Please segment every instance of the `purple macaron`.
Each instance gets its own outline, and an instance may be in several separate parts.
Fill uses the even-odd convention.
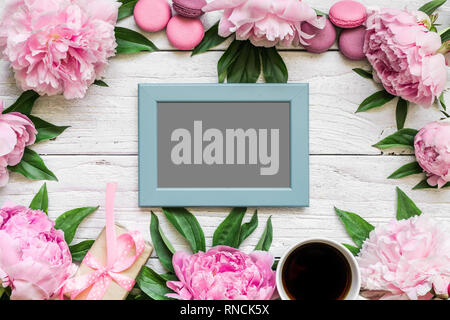
[[[207,4],[206,0],[173,0],[173,9],[180,15],[189,18],[196,18],[200,16],[204,13],[201,9]]]
[[[326,23],[324,29],[319,29],[306,22],[302,23],[302,31],[308,34],[315,35],[312,39],[305,40],[308,44],[304,46],[307,51],[314,53],[321,53],[327,51],[334,43],[336,39],[336,31],[334,27],[330,21],[326,18]]]
[[[336,3],[330,8],[329,13],[329,17],[332,23],[338,27],[343,28],[355,28],[363,24],[367,18],[367,14],[365,6],[359,2],[350,0],[344,0]]]
[[[349,29],[343,30],[340,36],[339,41],[339,48],[342,54],[346,57],[351,60],[364,60],[365,56],[363,49],[366,31],[366,29],[363,25],[359,27],[354,29]]]

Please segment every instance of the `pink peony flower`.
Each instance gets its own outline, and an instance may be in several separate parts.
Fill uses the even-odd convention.
[[[166,296],[184,300],[267,300],[271,298],[275,289],[275,272],[271,269],[273,262],[273,258],[269,253],[261,251],[256,251],[248,255],[236,249],[225,246],[217,246],[205,252],[199,252],[193,255],[183,252],[176,252],[173,257],[173,266],[179,281],[168,281],[166,285],[177,293]]]
[[[11,286],[12,292],[11,299],[39,300],[52,298],[57,295],[62,283],[68,278],[72,271],[72,261],[70,252],[62,231],[54,229],[54,224],[43,211],[8,204],[0,210],[0,281],[4,287]]]
[[[101,78],[108,63],[108,58],[115,55],[116,43],[114,29],[118,14],[119,3],[115,0],[8,0],[0,26],[0,50],[4,59],[10,62],[18,85],[24,90],[34,90],[42,95],[55,95],[63,93],[67,99],[80,98],[84,97],[87,89],[95,80]]]
[[[300,0],[279,0],[275,1],[267,0],[214,0],[203,7],[203,11],[207,12],[225,9],[219,24],[219,36],[226,37],[235,32],[237,40],[245,40],[249,39],[253,45],[258,46],[270,47],[280,44],[287,46],[292,44],[297,45],[300,43],[305,45],[307,39],[311,39],[314,35],[306,34],[301,27],[301,23],[305,21],[320,29],[325,27],[325,17],[318,17],[315,11]]]
[[[365,241],[357,259],[361,270],[362,284],[363,289],[370,290],[367,295],[372,297],[374,292],[384,299],[428,299],[432,297],[429,290],[433,289],[438,295],[448,295],[450,280],[450,233],[442,228],[438,223],[422,215],[417,217],[413,217],[407,220],[393,221],[387,226],[378,227],[370,233],[369,239]]]
[[[428,185],[442,187],[448,182],[450,182],[450,119],[430,123],[420,130],[416,136],[414,141],[414,145],[416,158],[421,167],[425,170],[428,176]]]
[[[20,162],[23,156],[25,147],[31,145],[35,142],[37,131],[34,125],[28,117],[18,112],[13,112],[5,114],[2,114],[3,108],[3,104],[0,100],[0,187],[7,185],[9,176],[7,166],[15,166]]]
[[[366,22],[367,30],[364,46],[364,51],[374,70],[375,81],[380,81],[388,92],[409,101],[428,107],[434,102],[436,97],[440,96],[445,87],[447,74],[444,55],[436,53],[440,48],[442,43],[438,34],[428,30],[423,21],[423,15],[419,13],[411,13],[395,9],[383,9],[370,13]]]

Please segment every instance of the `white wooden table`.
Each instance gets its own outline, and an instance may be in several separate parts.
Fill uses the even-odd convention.
[[[387,176],[400,166],[413,160],[409,150],[383,154],[370,146],[387,135],[396,131],[394,102],[372,112],[355,114],[358,105],[366,97],[378,89],[371,81],[361,78],[351,70],[356,67],[369,68],[366,62],[352,62],[344,58],[335,47],[320,55],[308,53],[300,48],[280,51],[289,69],[289,82],[308,82],[310,86],[311,203],[309,208],[259,208],[259,227],[251,237],[244,242],[242,249],[251,251],[259,239],[268,217],[272,214],[274,234],[271,252],[278,257],[291,245],[307,237],[325,237],[340,241],[350,241],[334,212],[333,206],[358,213],[374,224],[384,223],[395,217],[395,186],[400,186],[426,214],[450,225],[450,190],[411,191],[421,177],[415,176],[398,180],[387,180]],[[92,86],[83,100],[66,101],[62,96],[39,98],[33,114],[58,125],[71,125],[69,129],[54,141],[42,143],[33,147],[45,160],[47,165],[59,177],[59,182],[48,182],[50,217],[54,218],[74,207],[104,205],[106,181],[117,181],[119,185],[116,203],[116,220],[128,228],[140,230],[149,241],[150,209],[138,207],[137,128],[137,83],[217,83],[216,64],[226,46],[222,45],[209,52],[190,58],[190,52],[180,52],[170,46],[164,32],[146,35],[160,48],[160,52],[123,55],[111,59],[105,79],[110,88]],[[9,185],[0,190],[0,203],[8,200],[27,206],[43,182],[31,181],[13,173]],[[229,208],[190,208],[205,231],[207,246],[211,246],[212,233],[229,212]],[[9,106],[20,94],[7,63],[0,61],[0,97]],[[104,210],[100,209],[81,224],[74,242],[96,238],[104,225]],[[412,105],[405,126],[418,129],[427,123],[441,118],[437,108],[426,109]],[[422,0],[364,0],[365,5],[416,9],[426,2]],[[159,208],[154,208],[167,235],[177,249],[188,249],[187,244],[166,221]],[[319,10],[327,11],[334,1],[318,0],[304,0]],[[439,9],[440,22],[448,25],[450,20],[450,3]],[[211,13],[202,18],[207,28],[218,20],[219,13]],[[148,264],[159,272],[163,270],[154,253]],[[134,18],[128,18],[119,25],[135,29]],[[446,99],[450,105],[450,94],[446,93]]]

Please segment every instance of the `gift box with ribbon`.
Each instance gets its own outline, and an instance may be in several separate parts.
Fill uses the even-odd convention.
[[[65,297],[74,300],[124,300],[134,285],[136,277],[149,258],[152,251],[152,246],[148,243],[146,243],[141,233],[137,231],[127,231],[125,228],[114,223],[114,198],[117,184],[113,183],[108,183],[106,191],[106,206],[105,210],[106,218],[106,225],[83,260],[75,276],[68,280],[65,284],[62,291]]]

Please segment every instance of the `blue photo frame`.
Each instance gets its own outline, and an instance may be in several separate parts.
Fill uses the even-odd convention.
[[[171,207],[184,206],[189,207],[212,206],[254,206],[258,207],[267,206],[273,207],[282,206],[309,206],[309,89],[308,84],[139,84],[139,207]],[[159,102],[290,102],[290,187],[274,188],[158,188],[158,136],[158,106]]]

